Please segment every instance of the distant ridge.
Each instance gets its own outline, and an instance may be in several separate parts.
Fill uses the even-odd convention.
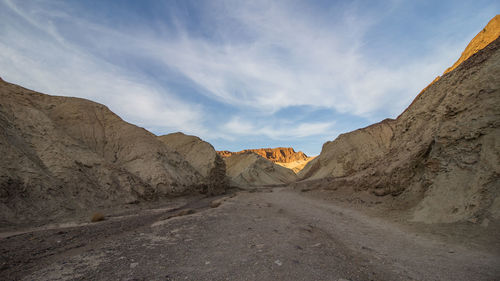
[[[301,151],[295,152],[294,148],[288,147],[279,147],[277,148],[271,148],[251,149],[243,150],[238,152],[222,151],[217,151],[217,153],[223,157],[229,157],[233,155],[242,154],[249,152],[255,153],[273,162],[278,163],[289,163],[301,160],[306,160],[309,158],[306,154]]]
[[[295,182],[297,178],[295,173],[290,169],[281,166],[257,154],[249,151],[242,153],[238,153],[225,158],[224,159],[227,169],[227,175],[232,186],[243,188],[251,188],[285,184]]]

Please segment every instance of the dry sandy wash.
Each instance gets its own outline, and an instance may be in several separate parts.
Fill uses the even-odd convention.
[[[0,244],[2,279],[11,280],[472,280],[498,280],[500,269],[499,243],[496,234],[470,224],[440,225],[426,225],[402,223],[393,214],[376,217],[376,202],[369,208],[357,208],[347,200],[333,200],[324,192],[301,192],[282,187],[254,192],[244,191],[217,199],[179,198],[152,209],[141,209],[141,205],[130,207],[130,211],[110,215],[106,221],[69,227],[52,226],[50,230],[33,229],[21,234],[10,233]]]

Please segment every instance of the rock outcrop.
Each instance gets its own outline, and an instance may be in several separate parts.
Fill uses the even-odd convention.
[[[326,142],[323,146],[320,155],[307,164],[298,174],[299,178],[304,178],[317,179],[327,177],[339,177],[351,175],[358,171],[368,167],[370,163],[381,158],[388,152],[393,134],[392,126],[395,120],[387,119],[379,123],[346,134],[342,134],[334,141]]]
[[[199,191],[198,183],[204,178],[182,156],[171,150],[154,135],[143,129],[125,122],[103,105],[88,100],[76,98],[51,96],[39,93],[5,82],[0,82],[0,173],[0,224],[19,223],[41,219],[48,219],[100,207],[153,199],[159,196],[184,194]]]
[[[226,165],[222,158],[215,150],[212,145],[195,136],[186,135],[180,132],[157,137],[161,140],[161,141],[185,158],[201,175],[204,180],[200,183],[203,187],[203,192],[210,194],[220,194],[225,192],[228,186],[228,181],[226,175]]]
[[[427,87],[403,113],[395,120],[388,119],[365,128],[341,135],[335,140],[324,144],[320,155],[309,163],[298,175],[303,180],[328,179],[328,185],[333,186],[337,185],[351,186],[355,190],[369,190],[377,196],[391,195],[407,202],[412,214],[412,220],[431,223],[460,221],[464,220],[479,221],[483,219],[500,219],[500,40],[497,35],[496,39],[480,51],[474,50],[474,54]],[[483,32],[475,38],[492,38]],[[498,15],[492,22],[498,24]],[[498,26],[493,33],[498,34]],[[485,31],[491,30],[488,26]]]
[[[282,167],[266,159],[259,155],[252,152],[245,152],[232,155],[223,159],[226,163],[227,174],[230,180],[232,186],[243,188],[285,184],[293,182],[296,180],[296,175],[292,170]]]
[[[275,163],[281,166],[292,170],[293,172],[298,173],[306,166],[308,162],[312,161],[315,157],[308,157],[304,160],[299,160],[291,162],[285,163],[277,162]]]
[[[453,70],[462,63],[474,54],[488,45],[500,36],[500,15],[496,15],[485,27],[482,31],[477,34],[470,42],[457,61],[452,66],[447,69],[444,73],[445,74]]]
[[[244,154],[248,152],[252,152],[257,154],[273,162],[286,163],[294,162],[300,160],[306,160],[309,158],[301,151],[295,152],[293,148],[289,147],[280,147],[276,148],[269,148],[253,149],[249,149],[237,152],[223,151],[217,151],[223,157],[229,157],[233,155],[240,154]]]

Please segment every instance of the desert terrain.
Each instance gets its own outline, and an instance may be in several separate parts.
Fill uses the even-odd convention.
[[[356,207],[363,199],[351,197],[339,199],[334,193],[322,191],[303,192],[280,187],[253,192],[242,191],[218,198],[179,199],[151,209],[138,206],[136,210],[109,216],[106,221],[69,227],[55,226],[49,229],[26,230],[22,233],[2,233],[2,278],[9,280],[246,280],[496,280],[500,274],[500,243],[496,234],[500,229],[498,224],[483,228],[471,223],[451,225],[429,225],[418,223],[404,223],[397,212],[377,216],[377,200],[369,207]]]
[[[197,137],[178,132],[160,136],[125,121],[103,105],[84,99],[46,95],[0,80],[0,280],[387,280],[500,280],[500,63],[499,14],[469,44],[457,62],[417,95],[412,104],[395,119],[388,119],[342,135],[325,143],[319,156],[311,157],[287,147],[251,149],[236,152],[218,151],[209,143]]]

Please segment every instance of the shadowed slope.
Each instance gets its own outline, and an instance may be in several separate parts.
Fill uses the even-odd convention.
[[[290,183],[296,181],[296,175],[292,170],[282,167],[252,152],[247,152],[245,153],[233,155],[224,159],[227,169],[227,174],[231,181],[232,185],[240,187],[260,186],[269,185],[276,185]]]
[[[488,218],[495,220],[500,218],[500,110],[500,39],[496,39],[489,45],[475,54],[425,89],[415,100],[409,108],[395,120],[386,120],[363,129],[341,135],[335,140],[324,144],[320,155],[306,166],[299,174],[300,178],[309,180],[330,178],[329,186],[342,185],[352,186],[356,190],[368,189],[378,196],[393,195],[408,203],[409,208],[413,206],[413,219],[417,221],[432,222],[452,222],[466,219],[478,221]]]
[[[179,132],[157,137],[165,144],[180,154],[202,175],[203,179],[202,184],[206,186],[206,192],[210,194],[217,194],[224,193],[228,186],[226,175],[226,166],[221,156],[217,154],[212,145],[195,136],[186,135]]]
[[[125,122],[104,106],[84,99],[44,95],[15,85],[0,81],[0,163],[0,222],[5,223],[18,222],[85,212],[94,207],[121,204],[142,199],[153,199],[160,195],[174,195],[195,191],[201,178],[200,174],[178,154],[172,151],[148,131]]]

